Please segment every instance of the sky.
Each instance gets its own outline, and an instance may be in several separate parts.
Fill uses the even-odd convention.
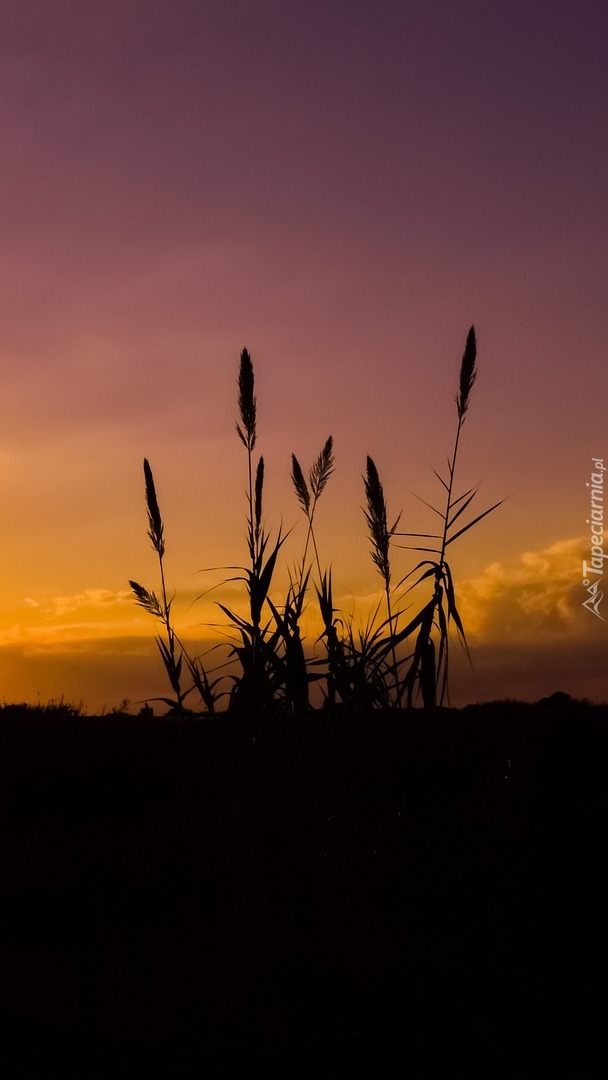
[[[424,504],[442,498],[433,470],[442,471],[454,440],[459,366],[469,325],[478,331],[478,371],[459,451],[457,488],[482,482],[472,509],[505,502],[453,545],[451,563],[475,671],[453,647],[453,699],[456,704],[506,697],[534,699],[559,690],[596,700],[608,700],[608,598],[590,611],[582,566],[590,557],[590,478],[597,458],[608,465],[606,235],[608,72],[605,61],[608,11],[601,2],[480,2],[201,0],[4,0],[0,8],[1,235],[0,290],[0,468],[1,542],[0,700],[81,700],[89,713],[167,693],[151,620],[130,598],[128,579],[157,588],[157,565],[148,540],[141,461],[150,459],[166,529],[166,565],[179,633],[202,649],[217,641],[223,617],[213,602],[243,603],[235,584],[195,599],[228,574],[207,569],[244,563],[246,459],[235,432],[237,362],[244,346],[253,357],[258,405],[258,444],[266,463],[265,520],[269,530],[292,529],[273,595],[279,600],[304,544],[304,523],[289,480],[292,451],[306,468],[333,434],[337,468],[318,506],[318,543],[343,614],[363,621],[382,585],[369,556],[362,478],[368,453],[378,466],[389,510],[407,532],[429,531],[433,515]],[[394,578],[411,571],[416,556],[394,548]]]

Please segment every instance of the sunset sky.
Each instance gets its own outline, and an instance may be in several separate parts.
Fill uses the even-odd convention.
[[[297,558],[306,536],[289,477],[292,450],[306,467],[332,433],[337,467],[318,508],[318,540],[343,611],[364,617],[381,582],[369,558],[361,478],[368,453],[378,465],[391,516],[402,510],[404,531],[429,530],[432,516],[415,495],[432,502],[442,493],[431,469],[443,470],[457,425],[454,398],[467,328],[477,327],[479,373],[462,437],[459,489],[482,480],[477,511],[504,497],[503,505],[453,546],[452,566],[475,666],[475,678],[454,651],[454,699],[457,704],[506,696],[534,699],[557,690],[608,700],[608,595],[596,615],[583,607],[582,562],[590,554],[588,487],[594,457],[608,462],[607,270],[608,112],[608,8],[599,2],[344,0],[3,0],[0,9],[2,199],[0,449],[1,560],[0,701],[83,700],[89,712],[167,692],[153,638],[154,622],[130,600],[129,577],[156,589],[157,569],[147,535],[141,460],[151,460],[166,531],[168,573],[179,631],[206,646],[220,617],[212,600],[240,603],[233,587],[191,604],[223,575],[199,570],[245,561],[245,458],[235,431],[238,359],[244,345],[253,355],[258,401],[259,448],[267,463],[266,526],[294,528],[277,584],[281,599],[288,566]],[[413,567],[411,553],[395,551],[396,577]]]

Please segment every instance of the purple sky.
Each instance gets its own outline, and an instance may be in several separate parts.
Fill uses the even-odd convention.
[[[563,591],[546,608],[547,627],[566,602],[577,642],[550,646],[536,690],[551,690],[566,656],[604,660],[608,630],[580,609],[580,559],[587,515],[585,484],[592,454],[608,456],[606,347],[608,8],[598,3],[210,2],[4,2],[0,5],[2,202],[0,303],[3,420],[0,452],[6,529],[0,670],[8,697],[27,694],[28,678],[50,693],[72,692],[52,681],[74,640],[118,696],[134,696],[107,641],[152,632],[122,599],[103,633],[93,608],[67,627],[63,598],[122,592],[129,577],[155,573],[145,538],[140,462],[145,453],[154,464],[169,532],[174,583],[191,596],[200,566],[243,559],[242,456],[234,435],[235,375],[242,345],[253,353],[259,394],[261,446],[268,463],[269,524],[298,520],[288,476],[291,450],[308,462],[332,431],[339,465],[319,528],[346,595],[376,588],[360,511],[365,453],[377,460],[390,505],[423,529],[422,509],[409,492],[435,497],[430,466],[441,467],[453,434],[453,398],[466,329],[478,327],[480,373],[463,445],[463,485],[483,477],[482,504],[513,495],[491,520],[465,538],[454,563],[463,584],[478,580],[497,562],[521,591],[486,595],[503,617],[507,604],[528,611],[523,554],[553,551],[538,579],[549,597],[556,574]],[[492,614],[478,647],[495,648],[501,619]],[[508,648],[530,649],[522,625]],[[87,692],[77,664],[69,676]]]

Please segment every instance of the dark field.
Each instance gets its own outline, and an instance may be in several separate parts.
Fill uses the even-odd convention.
[[[252,722],[248,731],[225,719],[190,721],[75,718],[69,722],[1,716],[1,1043],[11,1078],[55,1075],[89,1077],[198,1076],[240,1063],[271,1065],[286,1077],[302,1069],[330,1076],[359,1065],[383,1075],[550,1076],[558,1063],[573,1075],[592,1075],[593,1050],[605,1058],[606,862],[608,708],[550,698],[534,706],[510,702],[470,708],[295,721]]]

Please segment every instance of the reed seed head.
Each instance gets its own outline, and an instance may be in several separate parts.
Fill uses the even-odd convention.
[[[334,469],[333,444],[333,438],[330,434],[323,449],[309,471],[309,477],[310,485],[314,498],[319,498],[325,487]]]
[[[472,325],[468,334],[461,364],[459,393],[456,398],[459,420],[463,419],[468,407],[469,397],[477,376],[476,365],[475,367],[477,347],[475,329]]]
[[[144,466],[145,488],[149,527],[148,533],[154,549],[162,560],[165,550],[163,524],[156,495],[152,471],[148,461],[144,458]]]
[[[370,538],[372,543],[371,554],[373,560],[384,580],[387,588],[390,582],[390,567],[389,550],[391,533],[388,527],[386,505],[383,490],[375,464],[372,458],[368,456],[367,461],[366,475],[364,479],[365,492],[367,501],[367,508],[364,512],[368,526]]]
[[[160,602],[154,592],[150,592],[137,582],[130,580],[129,584],[135,596],[136,603],[143,607],[149,613],[159,618],[163,618],[163,612]]]
[[[256,399],[254,391],[254,375],[252,361],[246,348],[241,352],[238,380],[239,393],[238,402],[242,427],[237,423],[236,428],[242,442],[250,452],[254,449],[256,441]]]
[[[310,493],[300,465],[296,456],[292,452],[292,470],[291,477],[297,497],[304,512],[308,516],[310,508]]]

